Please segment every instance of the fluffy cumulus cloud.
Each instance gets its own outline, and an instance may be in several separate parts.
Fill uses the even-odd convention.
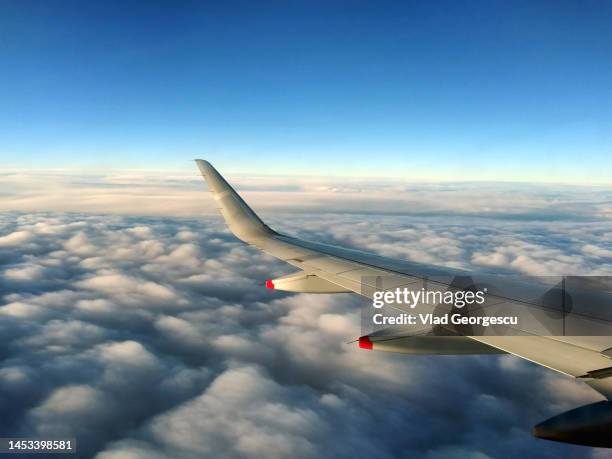
[[[290,272],[291,268],[234,240],[217,218],[195,219],[8,212],[0,216],[0,359],[0,427],[4,436],[66,435],[78,438],[79,457],[103,459],[144,458],[261,458],[368,457],[379,459],[399,457],[448,458],[569,457],[604,457],[605,451],[535,440],[529,432],[532,425],[565,409],[599,399],[599,395],[583,384],[510,356],[409,356],[363,351],[350,341],[359,336],[359,299],[351,295],[296,295],[267,290],[261,285],[266,278]],[[574,273],[601,274],[611,272],[612,225],[603,217],[568,221],[546,218],[535,220],[427,216],[329,215],[323,220],[305,214],[273,217],[270,224],[308,238],[368,249],[382,254],[431,263],[532,274]]]

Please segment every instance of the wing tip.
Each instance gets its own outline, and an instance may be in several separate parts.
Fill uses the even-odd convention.
[[[211,163],[205,160],[201,159],[194,159],[195,162],[198,167],[203,174],[207,169],[211,169],[215,170]]]

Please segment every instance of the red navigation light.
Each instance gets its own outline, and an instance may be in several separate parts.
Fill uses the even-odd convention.
[[[267,279],[265,283],[265,287],[269,289],[274,289],[275,287],[273,281],[271,279]]]
[[[363,349],[373,350],[373,343],[368,336],[361,336],[358,341],[359,343],[359,347]]]

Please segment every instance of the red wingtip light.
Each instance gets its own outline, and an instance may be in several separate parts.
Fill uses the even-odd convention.
[[[361,336],[358,341],[359,345],[359,348],[371,350],[373,349],[373,343],[368,336]]]
[[[275,287],[273,281],[271,279],[267,279],[265,283],[265,287],[269,289],[274,289]]]

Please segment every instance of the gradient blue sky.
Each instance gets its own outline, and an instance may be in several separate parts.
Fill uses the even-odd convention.
[[[506,1],[392,2],[388,1],[124,2],[1,1],[0,8],[0,164],[10,167],[45,168],[134,168],[192,170],[191,158],[206,157],[223,170],[280,174],[361,175],[401,175],[412,178],[542,180],[609,183],[612,160],[612,2]]]

